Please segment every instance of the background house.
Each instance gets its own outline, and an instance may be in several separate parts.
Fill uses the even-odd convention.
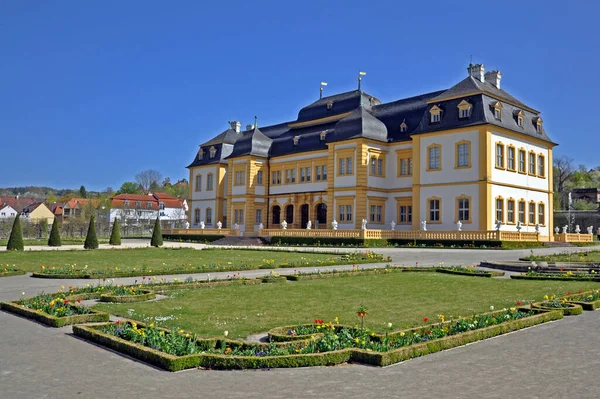
[[[24,208],[21,213],[24,218],[31,222],[40,222],[45,219],[48,224],[52,224],[54,219],[54,215],[50,209],[42,202],[38,202],[30,205]]]
[[[14,208],[7,204],[0,204],[0,218],[11,218],[16,217],[17,213],[18,213]]]

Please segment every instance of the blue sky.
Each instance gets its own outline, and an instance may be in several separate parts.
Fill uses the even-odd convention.
[[[554,154],[565,154],[588,166],[600,166],[596,95],[600,85],[597,69],[600,55],[599,3],[588,1],[437,1],[417,2],[391,1],[230,1],[216,2],[180,1],[27,2],[0,0],[0,166],[0,187],[20,185],[46,185],[58,188],[77,188],[83,184],[89,190],[117,187],[143,169],[154,168],[173,180],[189,176],[185,167],[192,161],[199,144],[226,129],[228,120],[241,120],[243,127],[258,116],[260,126],[295,119],[299,109],[317,99],[320,80],[327,81],[326,95],[355,89],[358,70],[368,71],[362,88],[384,102],[449,87],[464,78],[469,60],[503,71],[502,88],[541,112],[549,136],[560,144]]]

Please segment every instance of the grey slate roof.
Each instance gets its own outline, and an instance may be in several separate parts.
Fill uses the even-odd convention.
[[[395,142],[410,141],[412,135],[484,124],[490,124],[528,135],[554,144],[544,131],[537,133],[536,122],[539,112],[527,106],[503,90],[497,88],[488,82],[482,82],[471,76],[469,76],[449,89],[424,94],[387,103],[382,103],[377,99],[361,91],[357,90],[325,97],[306,106],[299,111],[297,120],[258,128],[239,133],[229,129],[202,145],[206,152],[203,160],[199,160],[198,155],[189,167],[214,163],[224,163],[229,158],[250,155],[265,157],[272,157],[326,149],[328,143],[364,137],[384,142]],[[457,106],[464,99],[472,105],[471,112],[468,118],[460,118]],[[440,123],[431,123],[429,110],[435,105],[442,110]],[[351,113],[340,119],[312,123],[295,126],[295,124]],[[501,121],[494,117],[493,106],[498,100],[502,103]],[[524,111],[524,126],[520,128],[514,115],[516,111]],[[209,159],[206,146],[213,146],[218,150],[215,159]],[[407,125],[406,131],[402,132],[400,127],[403,122]],[[321,140],[321,132],[326,132],[325,140]],[[292,139],[296,136],[300,137],[296,145]],[[327,105],[330,101],[333,105],[329,111]]]

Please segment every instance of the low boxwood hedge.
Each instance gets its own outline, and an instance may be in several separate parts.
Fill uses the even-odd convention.
[[[287,282],[287,280],[286,276],[280,276],[276,277],[259,277],[258,279],[263,283],[283,283]]]
[[[471,273],[466,271],[462,271],[445,268],[437,268],[435,272],[450,274],[460,275],[464,276],[481,277],[487,278],[504,276],[505,272],[489,271],[483,271],[480,273]]]
[[[351,238],[335,238],[313,237],[300,237],[272,236],[270,241],[271,245],[298,246],[328,246],[371,247],[385,247],[389,246],[446,248],[450,247],[457,248],[513,248],[508,243],[500,241],[484,241],[462,240],[436,240],[422,239],[418,240],[410,239],[373,239]],[[520,245],[514,248],[524,248],[529,246]],[[538,248],[541,243],[533,243]]]
[[[540,311],[540,313],[525,318],[462,333],[384,352],[377,352],[354,348],[320,353],[279,356],[238,356],[215,354],[198,354],[183,356],[174,356],[98,331],[99,325],[91,326],[77,325],[73,326],[74,334],[85,339],[170,371],[176,371],[191,368],[201,367],[215,369],[245,369],[301,367],[334,365],[351,361],[378,366],[386,366],[416,357],[463,345],[550,321],[561,319],[564,315],[558,311]],[[207,343],[207,349],[218,341],[212,340],[199,340]],[[236,341],[227,341],[226,345],[230,346]],[[242,345],[261,345],[259,344],[238,343]],[[281,331],[287,327],[280,327]]]
[[[100,295],[100,302],[124,303],[140,302],[155,299],[157,294],[153,291],[147,290],[139,290],[140,294],[134,295],[116,295],[110,292]]]
[[[558,308],[547,306],[545,306],[543,302],[532,303],[531,307],[537,309],[545,310],[550,311],[558,311],[563,313],[563,315],[568,316],[579,315],[583,313],[583,307],[578,304],[568,302],[563,304],[569,307],[562,308]]]
[[[61,317],[56,317],[43,312],[31,309],[25,308],[15,302],[0,302],[0,308],[5,311],[22,316],[26,318],[31,319],[52,327],[61,327],[74,324],[97,322],[107,322],[109,319],[109,314],[104,312],[93,310],[89,314],[85,314]]]
[[[201,234],[196,235],[184,234],[186,235],[180,234],[162,234],[163,240],[167,241],[190,242],[209,243],[221,239],[225,237],[225,235],[199,235]]]
[[[533,276],[529,276],[525,274],[518,275],[513,275],[509,276],[513,279],[530,280],[542,280],[565,281],[585,281],[600,282],[600,277],[594,277],[590,278],[586,277],[575,277],[577,276],[570,277],[558,275],[559,276],[551,275],[545,276],[539,275]]]

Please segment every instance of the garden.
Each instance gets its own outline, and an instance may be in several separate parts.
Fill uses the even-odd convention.
[[[289,267],[295,268],[384,262],[386,260],[379,254],[369,251],[358,251],[346,254],[321,253],[292,251],[282,251],[210,249],[198,250],[186,248],[139,248],[135,249],[111,249],[80,251],[14,251],[0,252],[0,265],[5,264],[22,271],[34,272],[34,277],[59,278],[100,278],[172,274],[184,274],[217,271],[229,271]]]

